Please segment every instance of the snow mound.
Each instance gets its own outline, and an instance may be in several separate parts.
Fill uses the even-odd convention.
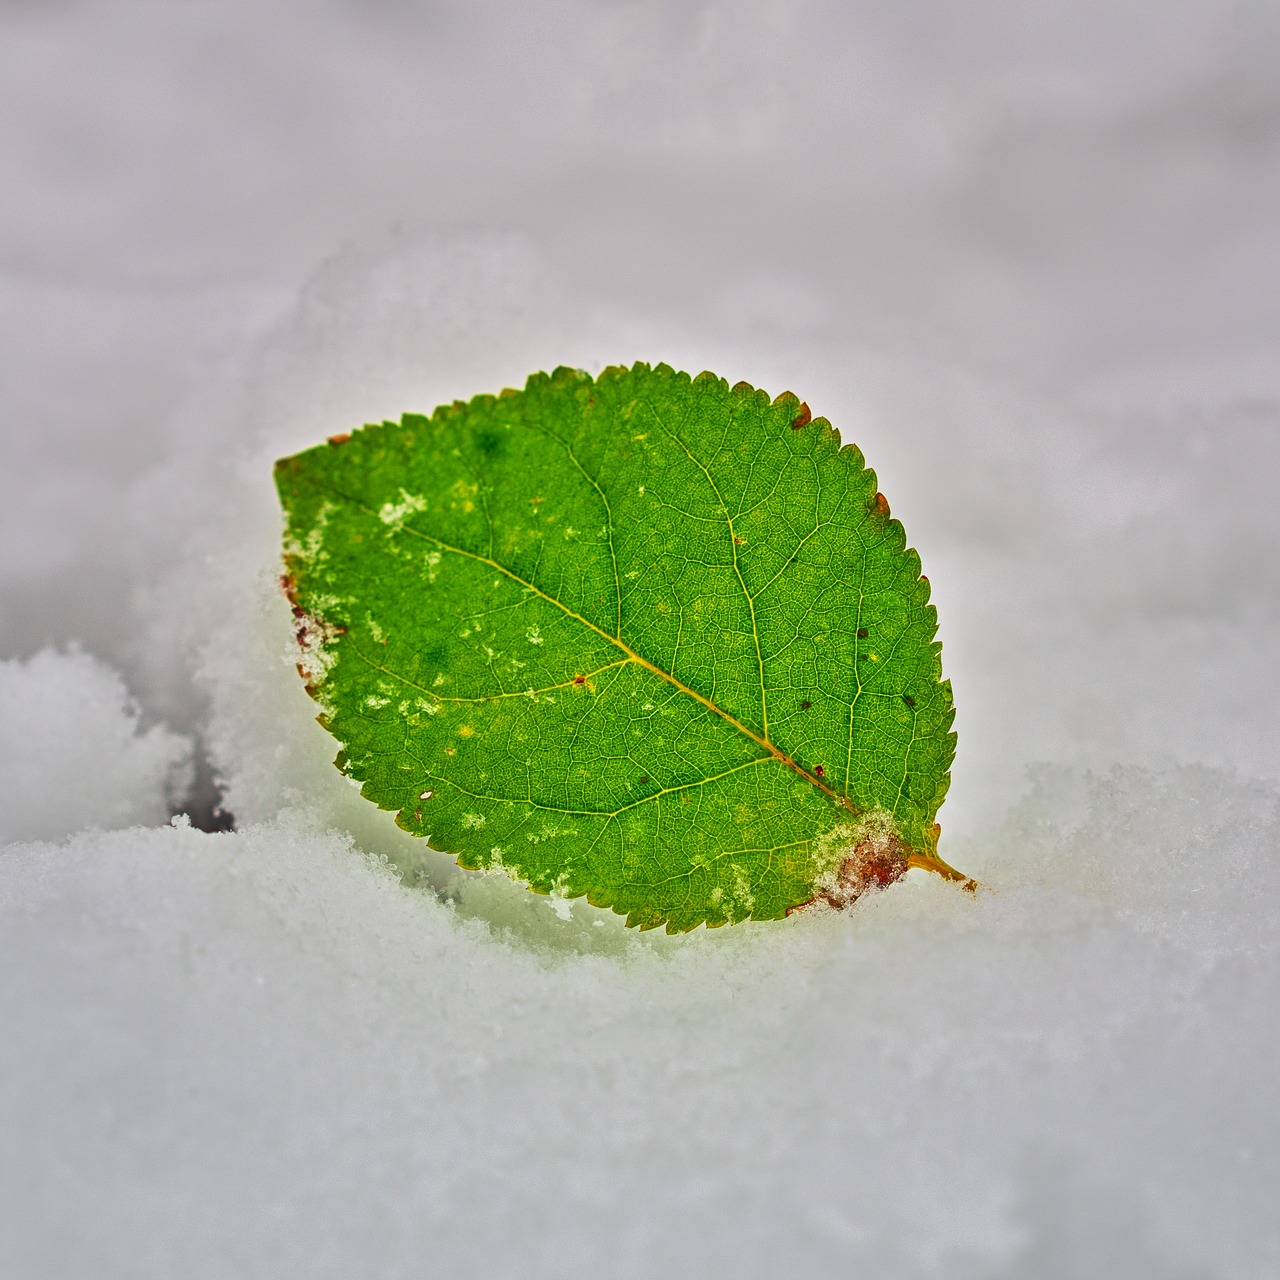
[[[1273,1227],[1280,1128],[1273,1097],[1280,877],[1280,791],[1207,769],[1118,770],[1097,778],[1061,768],[1040,773],[1023,804],[988,835],[1004,873],[974,898],[919,872],[852,911],[671,937],[638,934],[575,905],[572,923],[508,882],[463,882],[443,895],[404,888],[390,865],[296,812],[216,836],[185,827],[80,835],[66,845],[13,845],[0,854],[1,1194],[10,1208],[0,1259],[5,1274],[348,1276],[431,1273],[458,1277],[670,1274],[955,1276],[984,1280],[1272,1276],[1280,1259]]]
[[[27,660],[0,661],[0,841],[55,838],[91,827],[109,828],[164,821],[172,799],[183,797],[190,783],[192,742],[158,724],[143,729],[139,712],[119,675],[90,655],[75,648],[63,653],[46,648]]]

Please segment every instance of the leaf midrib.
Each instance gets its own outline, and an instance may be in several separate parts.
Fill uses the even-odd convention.
[[[634,650],[619,637],[611,634],[542,589],[492,558],[456,546],[406,523],[392,531],[411,534],[443,550],[489,567],[558,609],[616,648],[628,658],[713,712],[773,758],[851,812],[858,812],[847,796],[837,791],[795,761],[766,737],[756,733],[712,700]],[[380,518],[377,511],[335,486],[309,477],[297,477],[318,490],[346,502],[375,520]]]

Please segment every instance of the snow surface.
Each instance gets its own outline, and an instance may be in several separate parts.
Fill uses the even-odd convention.
[[[27,659],[0,662],[0,841],[52,839],[90,827],[104,829],[166,821],[173,801],[183,802],[191,786],[191,741],[156,724],[142,731],[138,711],[118,674],[78,649],[63,654],[47,649]]]
[[[123,0],[0,8],[0,838],[0,985],[0,1275],[35,1276],[823,1274],[972,1280],[1265,1277],[1280,1275],[1280,587],[1280,20],[1273,5],[1206,0],[931,3],[347,3],[187,6]],[[918,873],[849,913],[669,937],[628,934],[613,917],[432,864],[434,892],[405,890],[393,871],[409,840],[346,785],[290,665],[271,460],[361,422],[516,383],[535,368],[639,358],[795,390],[863,448],[932,579],[961,735],[942,852],[988,887],[974,899]]]

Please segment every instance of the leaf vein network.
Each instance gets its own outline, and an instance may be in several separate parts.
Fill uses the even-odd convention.
[[[614,819],[629,811],[671,795],[700,788],[760,764],[777,762],[769,756],[760,756],[741,763],[714,775],[710,775],[654,791],[614,810],[594,809],[571,809],[539,802],[527,794],[521,801],[540,811],[562,815]],[[448,786],[472,799],[498,804],[509,803],[513,797],[471,791],[452,779],[428,772],[427,776],[440,785]]]
[[[748,607],[758,668],[761,700],[762,735],[767,740],[769,733],[769,722],[766,681],[764,675],[764,667],[753,598],[748,590],[739,565],[738,548],[739,542],[728,506],[711,472],[687,445],[677,432],[667,425],[663,418],[651,401],[645,400],[646,404],[659,426],[684,452],[689,459],[701,470],[717,500],[727,526],[734,572]]]
[[[484,565],[500,573],[522,588],[533,593],[620,650],[623,654],[716,714],[765,751],[847,810],[854,808],[847,798],[785,754],[765,736],[758,734],[715,703],[714,699],[704,695],[632,649],[618,637],[612,635],[550,594],[493,558],[457,546],[406,522],[393,531],[394,536],[408,535],[429,543],[443,551]],[[314,487],[333,496],[381,523],[378,512],[350,494],[329,483],[310,480]]]
[[[614,525],[611,506],[608,497],[597,479],[589,473],[577,457],[569,443],[542,423],[529,423],[531,427],[559,443],[564,449],[570,460],[580,473],[594,488],[605,508],[607,539],[611,560],[614,581],[616,610],[615,638],[621,638],[621,601],[622,597],[614,539]]]

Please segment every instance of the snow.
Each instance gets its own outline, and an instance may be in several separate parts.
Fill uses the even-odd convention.
[[[0,430],[0,1027],[0,1274],[22,1276],[834,1274],[897,1277],[1270,1277],[1280,1272],[1280,1120],[1272,1066],[1280,1041],[1280,608],[1272,561],[1280,533],[1280,25],[1271,6],[1191,0],[1056,5],[594,4],[166,6],[137,1],[8,7],[0,16]],[[961,738],[941,851],[987,887],[974,899],[918,872],[849,912],[671,938],[629,934],[609,915],[457,871],[410,840],[343,782],[295,672],[278,584],[273,459],[365,421],[520,382],[533,369],[639,358],[795,391],[864,450],[931,577]],[[235,832],[167,823],[176,808],[211,826],[216,774]]]
[[[11,841],[53,838],[88,828],[106,829],[167,820],[171,802],[184,800],[190,787],[191,740],[156,724],[142,730],[138,711],[118,674],[80,650],[60,653],[46,648],[27,660],[0,661],[0,840]]]

